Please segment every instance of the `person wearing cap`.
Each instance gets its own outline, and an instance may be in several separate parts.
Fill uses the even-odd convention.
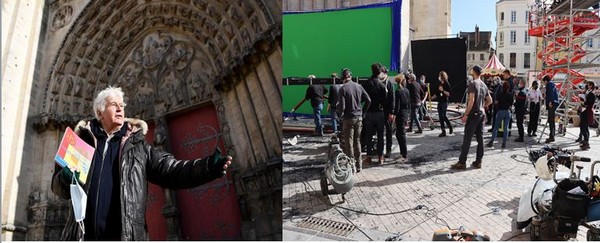
[[[555,114],[557,107],[559,104],[558,96],[558,92],[556,86],[548,75],[545,75],[542,79],[543,83],[545,87],[545,102],[546,108],[548,112],[548,121],[550,134],[548,139],[546,139],[545,143],[550,143],[555,141],[554,137],[555,137]]]
[[[538,81],[536,79],[532,84],[532,85],[527,94],[527,100],[529,103],[529,119],[527,133],[529,137],[534,137],[538,135],[536,135],[539,119],[540,110],[541,92],[539,89]]]
[[[339,98],[337,105],[337,110],[342,120],[343,149],[343,152],[348,156],[355,161],[357,172],[361,172],[362,168],[360,137],[362,127],[362,123],[365,111],[370,105],[371,101],[370,97],[362,86],[352,81],[351,71],[345,68],[342,72],[342,79],[344,83],[340,89]],[[364,101],[364,108],[360,105]]]
[[[467,157],[470,147],[473,135],[475,135],[478,143],[477,147],[476,158],[472,165],[475,168],[481,168],[482,159],[484,154],[483,127],[485,118],[485,108],[492,103],[492,99],[486,86],[480,78],[481,70],[481,66],[475,65],[470,72],[474,79],[474,81],[468,85],[467,91],[468,91],[467,107],[461,119],[464,124],[465,122],[464,136],[459,161],[451,166],[451,169],[465,169]]]
[[[321,112],[323,108],[323,102],[325,98],[325,94],[327,94],[327,90],[321,85],[312,84],[307,88],[305,96],[305,100],[311,100],[311,105],[313,109],[314,122],[315,126],[314,135],[323,136],[323,129],[321,117]],[[315,78],[315,75],[310,75],[309,78]]]

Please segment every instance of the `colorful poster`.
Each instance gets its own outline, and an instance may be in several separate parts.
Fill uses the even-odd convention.
[[[95,149],[80,138],[75,133],[70,127],[67,127],[64,135],[59,146],[57,153],[55,157],[55,161],[62,167],[67,166],[73,170],[80,172],[79,179],[82,184],[86,184],[87,177],[89,172],[92,159]]]

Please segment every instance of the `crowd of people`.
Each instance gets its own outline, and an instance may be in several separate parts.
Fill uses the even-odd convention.
[[[412,132],[418,134],[423,132],[422,122],[428,114],[425,105],[427,98],[437,101],[437,110],[439,125],[441,132],[438,136],[443,137],[453,133],[453,127],[447,115],[448,104],[452,89],[448,74],[444,71],[438,72],[438,81],[434,87],[425,82],[425,76],[421,75],[418,80],[413,72],[401,73],[394,77],[389,77],[387,68],[379,63],[373,63],[371,67],[371,77],[360,85],[352,79],[352,72],[348,69],[343,69],[341,79],[344,84],[331,85],[328,97],[324,95],[328,92],[322,85],[311,85],[306,94],[306,100],[311,99],[315,118],[315,134],[324,135],[320,114],[325,98],[329,103],[327,109],[332,116],[333,133],[337,132],[338,122],[341,122],[341,133],[344,152],[356,161],[357,170],[361,171],[363,163],[373,163],[371,156],[377,157],[377,163],[382,164],[391,156],[394,130],[401,154],[395,158],[402,161],[407,159],[407,147],[406,134]],[[475,65],[469,72],[467,84],[467,105],[461,119],[465,126],[463,142],[458,162],[452,165],[451,169],[465,169],[467,157],[473,135],[478,143],[476,157],[471,167],[481,168],[485,145],[492,148],[498,135],[502,133],[501,147],[505,149],[515,116],[518,135],[514,141],[518,143],[525,141],[525,116],[529,116],[526,132],[528,137],[537,137],[542,101],[547,112],[549,133],[546,143],[555,142],[556,126],[556,110],[560,104],[558,91],[556,86],[549,76],[544,76],[541,83],[545,89],[540,89],[540,82],[534,80],[528,89],[524,79],[514,77],[508,69],[499,76],[486,78],[484,82],[481,76],[482,68]],[[577,140],[583,150],[589,149],[589,127],[595,124],[593,108],[597,97],[600,93],[594,82],[590,81],[580,90],[582,105],[578,111],[580,115],[580,135]],[[487,144],[483,141],[484,127],[492,124],[491,137]],[[366,151],[366,159],[362,159],[361,154]],[[397,84],[395,89],[393,83]]]

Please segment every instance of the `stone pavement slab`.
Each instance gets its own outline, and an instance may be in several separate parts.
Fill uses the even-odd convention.
[[[292,227],[298,219],[310,216],[353,224],[361,229],[376,232],[387,232],[389,236],[398,235],[406,239],[430,241],[434,231],[447,225],[451,228],[465,227],[484,231],[494,240],[529,240],[528,230],[517,230],[515,226],[519,198],[535,179],[535,171],[528,159],[526,149],[541,148],[545,144],[538,144],[536,138],[525,138],[525,143],[514,142],[515,136],[509,137],[506,149],[501,149],[497,140],[494,148],[486,148],[482,169],[468,169],[463,171],[449,170],[450,165],[457,162],[463,137],[463,127],[455,122],[455,133],[443,138],[437,137],[441,130],[425,130],[423,134],[408,134],[408,162],[398,162],[393,159],[386,159],[385,165],[364,165],[363,171],[357,174],[355,187],[345,195],[346,201],[342,201],[341,195],[332,194],[326,197],[321,194],[319,178],[326,160],[328,137],[312,137],[299,134],[299,143],[293,146],[285,140],[298,134],[285,134],[283,145],[284,155],[283,183],[284,239],[290,239],[291,231],[284,230],[286,226]],[[565,137],[557,137],[553,145],[575,150],[577,155],[590,157],[594,160],[600,160],[600,155],[596,152],[600,147],[600,139],[593,130],[590,142],[592,149],[582,152],[575,142],[579,129],[570,127]],[[474,161],[476,141],[473,141],[467,165]],[[590,175],[590,163],[583,163],[582,178]],[[585,240],[586,229],[580,227],[577,240]],[[393,142],[394,157],[399,153],[397,142]],[[485,143],[491,138],[491,133],[484,133]]]

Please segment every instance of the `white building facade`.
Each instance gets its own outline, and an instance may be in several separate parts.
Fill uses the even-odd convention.
[[[536,54],[536,37],[532,37],[528,35],[528,27],[530,6],[535,1],[531,0],[499,0],[496,4],[496,11],[497,31],[496,35],[497,51],[497,55],[501,63],[507,68],[517,73],[517,75],[522,77],[531,71],[535,71],[536,63],[537,59]]]

